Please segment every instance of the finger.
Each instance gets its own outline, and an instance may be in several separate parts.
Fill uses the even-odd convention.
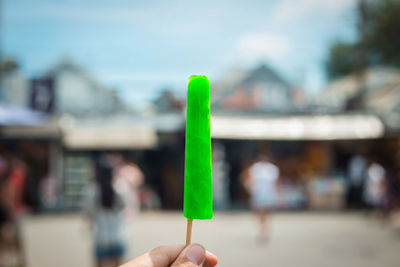
[[[205,261],[203,265],[203,267],[212,267],[216,266],[218,262],[218,258],[212,253],[208,251],[206,251],[206,257]]]
[[[201,264],[205,261],[206,257],[206,251],[204,247],[198,244],[191,244],[182,251],[174,262],[171,266],[172,267],[194,267],[201,266]]]
[[[171,265],[182,251],[185,245],[176,245],[174,246],[161,246],[154,249],[119,267],[167,267]]]

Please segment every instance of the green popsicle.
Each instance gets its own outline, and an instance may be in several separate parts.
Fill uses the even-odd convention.
[[[189,79],[188,83],[187,98],[186,123],[185,157],[184,184],[184,215],[188,220],[199,219],[212,219],[212,193],[211,170],[211,151],[210,128],[210,117],[209,82],[207,76],[193,75]]]

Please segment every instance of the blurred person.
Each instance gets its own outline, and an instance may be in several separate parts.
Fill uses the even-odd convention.
[[[53,176],[49,174],[43,178],[41,180],[39,184],[40,194],[40,198],[42,206],[46,209],[49,210],[56,208],[58,197],[57,199],[58,193],[58,186],[57,179]]]
[[[11,204],[9,190],[7,181],[7,177],[9,173],[9,167],[7,161],[0,155],[0,266],[7,266],[9,261],[7,258],[7,255],[9,248],[7,233],[8,228],[11,221]]]
[[[205,250],[203,246],[199,244],[192,244],[187,247],[183,245],[161,246],[154,249],[140,256],[119,267],[140,267],[144,266],[153,267],[193,267],[197,266],[210,267],[216,266],[218,261],[217,257],[211,253]]]
[[[96,158],[95,182],[90,184],[85,195],[86,199],[85,207],[92,223],[94,234],[94,240],[96,263],[98,267],[107,266],[117,266],[121,264],[121,260],[125,251],[125,246],[123,236],[121,218],[123,210],[125,206],[124,199],[120,192],[115,189],[115,183],[116,179],[113,178],[113,159],[111,155],[103,154]]]
[[[143,209],[148,209],[152,210],[161,208],[161,202],[160,198],[153,188],[150,186],[145,186],[141,188],[140,196],[140,200],[141,206]]]
[[[381,165],[375,162],[371,161],[368,165],[366,175],[366,180],[363,193],[363,197],[369,208],[371,208],[376,211],[382,210],[384,207],[387,195],[386,171]]]
[[[23,164],[13,157],[9,157],[8,162],[3,158],[0,159],[0,266],[5,267],[11,267],[24,266],[24,259],[22,247],[20,240],[19,219],[24,209],[22,198],[22,195],[24,183],[24,169]]]
[[[276,204],[278,191],[278,182],[280,174],[278,167],[271,162],[268,156],[264,155],[260,155],[257,162],[256,162],[250,166],[247,175],[242,176],[244,186],[250,195],[251,206],[259,221],[259,235],[260,241],[264,241],[268,239],[268,226],[269,228],[268,220],[270,216],[271,210]]]
[[[49,158],[47,146],[43,143],[39,142],[27,142],[24,147],[24,162],[26,165],[26,172],[24,192],[24,200],[26,204],[28,211],[34,213],[39,213],[42,209],[40,185],[43,178],[47,176],[49,172]]]
[[[111,164],[113,165],[113,169],[114,185],[115,187],[123,198],[126,205],[124,211],[124,215],[128,218],[132,218],[137,215],[140,210],[141,205],[139,188],[143,185],[145,179],[143,174],[139,167],[135,164],[127,161],[125,156],[119,153],[115,153],[110,155]]]
[[[12,219],[13,217],[13,199],[12,188],[11,190],[12,185],[10,182],[11,167],[8,160],[7,161],[4,157],[0,156],[0,212],[1,222],[3,223]]]
[[[14,156],[11,160],[11,167],[9,176],[10,190],[12,204],[12,212],[14,218],[18,217],[26,211],[26,207],[23,196],[25,183],[26,173],[26,168],[23,162]]]
[[[363,197],[362,199],[363,192],[363,188],[366,172],[367,162],[365,158],[361,155],[358,154],[353,156],[350,160],[348,168],[348,187],[347,200],[347,204],[349,208],[363,208]]]

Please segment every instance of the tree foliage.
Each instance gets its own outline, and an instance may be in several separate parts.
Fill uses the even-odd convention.
[[[366,29],[366,44],[369,54],[367,58],[370,64],[385,64],[400,67],[400,0],[383,0],[381,1],[374,1],[367,5],[367,13],[365,25]]]
[[[326,64],[326,71],[329,79],[334,79],[350,73],[357,70],[361,70],[366,67],[377,65],[387,65],[400,67],[400,0],[382,0],[378,1],[374,0],[360,0],[357,11],[358,19],[358,40],[354,43],[337,42],[332,45],[329,52]]]
[[[326,68],[327,74],[329,79],[335,79],[345,75],[352,72],[356,68],[355,53],[356,55],[354,45],[343,42],[337,41],[339,42],[334,43],[330,49],[327,63],[326,64]]]
[[[11,72],[16,70],[19,67],[17,62],[13,59],[9,58],[6,58],[0,61],[0,74],[5,73]]]

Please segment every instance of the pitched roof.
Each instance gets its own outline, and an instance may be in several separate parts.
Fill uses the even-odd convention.
[[[249,84],[259,82],[267,82],[271,83],[271,82],[280,84],[289,89],[290,87],[288,83],[274,71],[269,67],[266,65],[262,65],[260,66],[249,73],[246,78],[243,79],[241,83],[244,84]]]
[[[261,65],[247,73],[237,72],[236,76],[228,75],[229,79],[216,82],[217,88],[217,92],[211,94],[211,105],[213,109],[219,111],[228,110],[232,112],[236,111],[241,112],[245,111],[260,112],[278,112],[285,111],[289,108],[291,87],[285,80],[269,67],[265,65]],[[278,103],[266,103],[269,101],[273,101],[267,96],[271,94],[271,90],[274,91],[272,97],[278,97],[281,101]],[[241,79],[237,79],[239,75]]]

